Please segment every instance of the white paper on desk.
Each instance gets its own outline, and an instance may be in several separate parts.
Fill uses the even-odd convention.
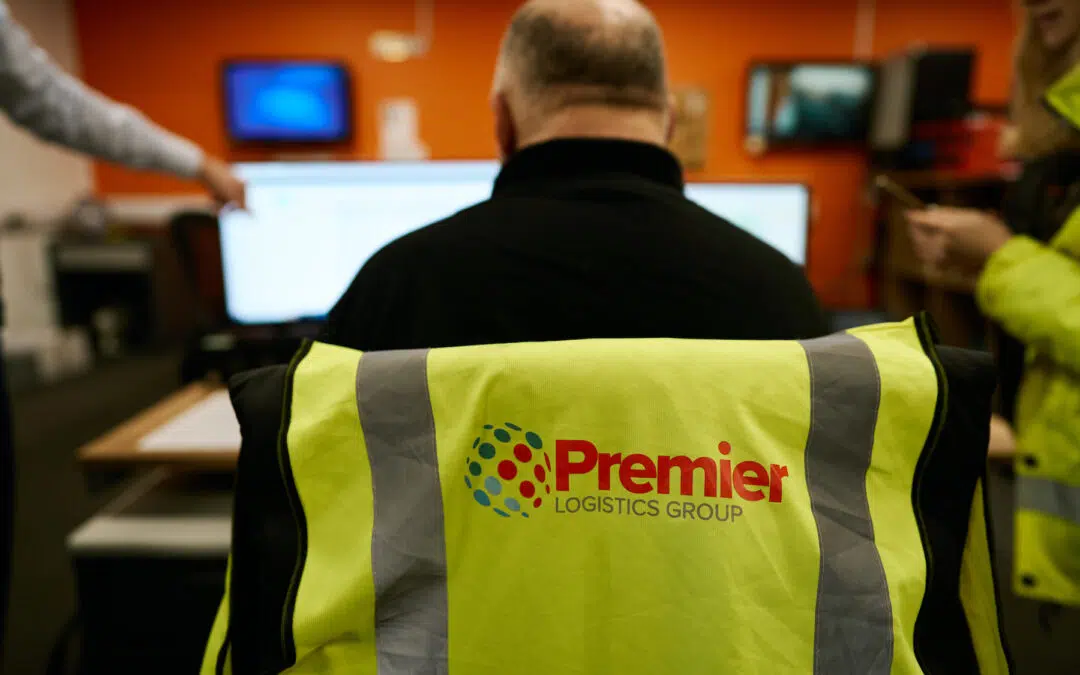
[[[240,429],[227,390],[215,392],[188,410],[142,438],[139,443],[139,450],[147,452],[176,451],[202,451],[213,452],[238,450],[241,443]]]

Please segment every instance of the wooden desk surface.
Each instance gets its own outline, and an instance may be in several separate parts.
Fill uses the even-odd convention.
[[[160,401],[77,451],[78,460],[89,465],[168,465],[186,468],[209,470],[227,470],[235,467],[240,448],[229,451],[214,450],[142,451],[139,446],[144,437],[190,409],[221,388],[220,384],[204,382],[191,384]]]

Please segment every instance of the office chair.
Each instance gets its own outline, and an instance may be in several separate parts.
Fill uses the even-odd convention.
[[[216,216],[201,211],[181,211],[171,218],[168,225],[170,241],[178,256],[195,317],[195,324],[190,334],[186,337],[184,358],[181,368],[181,382],[186,383],[200,379],[211,369],[206,361],[201,344],[205,336],[218,332],[227,327],[229,323],[225,307],[223,273],[221,261],[219,226]]]
[[[174,215],[168,223],[170,240],[179,257],[180,263],[195,310],[196,322],[195,330],[200,333],[219,329],[227,323],[224,305],[223,276],[220,254],[220,241],[217,217],[208,213],[195,211],[183,211]]]

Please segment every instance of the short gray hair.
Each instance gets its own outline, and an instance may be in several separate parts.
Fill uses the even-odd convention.
[[[557,108],[579,105],[597,105],[662,110],[667,106],[667,83],[663,41],[658,26],[651,20],[627,22],[616,27],[593,26],[564,19],[553,13],[526,7],[514,16],[502,44],[500,59],[516,79],[526,96],[547,99]]]

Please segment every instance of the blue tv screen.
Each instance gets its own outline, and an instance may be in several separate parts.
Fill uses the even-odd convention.
[[[224,66],[225,103],[228,133],[235,142],[250,142],[332,143],[347,140],[351,134],[351,90],[348,73],[343,65],[329,62],[307,61],[268,61],[264,62],[230,62]]]

